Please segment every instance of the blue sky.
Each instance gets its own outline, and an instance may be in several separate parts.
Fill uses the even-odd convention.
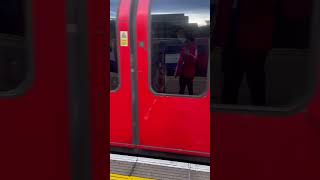
[[[119,2],[121,1],[117,0],[110,0],[110,18],[115,18],[116,16],[116,11],[118,8]]]
[[[210,1],[208,0],[152,0],[152,10],[155,12],[159,12],[161,9],[161,12],[180,12],[191,11],[195,11],[199,12],[206,11],[210,12]]]
[[[189,23],[197,23],[200,25],[205,25],[205,21],[210,20],[210,0],[152,0],[152,5],[151,10],[152,8],[152,14],[166,14],[183,13],[187,16],[189,16]]]
[[[189,22],[192,23],[197,23],[200,25],[205,25],[205,21],[210,20],[210,0],[152,0],[152,14],[168,14],[183,13],[187,16],[189,16]],[[110,11],[110,17],[115,19],[116,15],[116,11],[118,7],[119,1],[120,0],[110,0],[110,9],[113,11]]]

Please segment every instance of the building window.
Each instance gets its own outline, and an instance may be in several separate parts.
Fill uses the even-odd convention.
[[[177,95],[198,96],[206,93],[208,86],[208,73],[210,37],[210,0],[200,0],[196,1],[190,0],[151,0],[151,64],[150,68],[151,72],[151,88],[155,93]]]
[[[113,91],[119,88],[120,84],[120,80],[119,63],[118,49],[117,30],[117,17],[120,0],[111,0],[110,3],[110,47],[109,51],[110,59],[110,87],[111,91]]]
[[[26,19],[26,2],[23,0],[1,0],[0,5],[0,20],[1,24],[0,29],[0,95],[6,95],[6,93],[13,91],[19,88],[27,78],[30,70],[29,65],[27,42]]]
[[[212,4],[212,15],[215,20],[212,32],[212,68],[211,80],[213,84],[212,86],[211,101],[216,105],[256,106],[261,107],[284,108],[294,106],[300,103],[301,98],[306,97],[310,91],[310,65],[312,64],[310,42],[310,36],[312,9],[312,0],[307,0],[303,1],[297,0],[221,0],[216,4]]]

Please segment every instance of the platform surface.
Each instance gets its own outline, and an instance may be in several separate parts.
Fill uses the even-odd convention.
[[[110,157],[110,179],[113,180],[167,180],[210,180],[210,168],[209,166],[186,163],[180,162],[155,159],[123,155],[111,154]]]

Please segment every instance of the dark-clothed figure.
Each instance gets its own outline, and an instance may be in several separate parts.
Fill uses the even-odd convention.
[[[179,94],[184,94],[185,92],[185,88],[188,87],[188,89],[189,95],[193,95],[193,81],[196,74],[197,64],[197,47],[194,39],[190,36],[188,36],[181,32],[178,32],[178,37],[182,42],[183,40],[183,45],[178,62],[176,70],[175,77],[179,76],[179,83],[180,87]]]
[[[239,89],[244,75],[246,74],[248,86],[250,90],[253,105],[266,105],[266,86],[265,73],[264,69],[267,56],[272,47],[272,40],[275,21],[275,10],[277,0],[220,0],[217,4],[217,8],[216,27],[214,31],[214,46],[218,46],[223,48],[222,61],[222,70],[224,74],[224,79],[222,93],[222,104],[237,104]]]

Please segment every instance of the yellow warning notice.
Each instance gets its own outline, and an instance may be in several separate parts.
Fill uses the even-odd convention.
[[[120,31],[120,46],[128,46],[128,31]]]

